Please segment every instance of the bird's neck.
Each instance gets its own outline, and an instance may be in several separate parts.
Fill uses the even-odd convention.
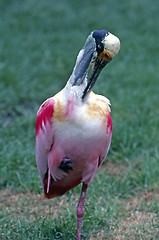
[[[89,36],[83,48],[79,53],[77,57],[76,63],[72,73],[67,83],[65,88],[66,90],[66,94],[71,95],[69,94],[73,95],[72,94],[76,96],[76,98],[81,99],[82,102],[82,96],[85,89],[87,85],[87,76],[90,65],[95,49],[95,41],[91,38],[93,37]]]
[[[83,101],[82,99],[83,93],[87,85],[87,76],[85,76],[85,77],[81,83],[80,85],[73,85],[68,81],[64,89],[63,88],[64,97],[64,101],[66,102],[70,101],[68,102],[73,102],[75,104],[81,105]]]
[[[92,56],[92,51],[88,52],[83,48],[79,53],[77,58],[76,63],[74,67],[73,71],[68,81],[72,86],[80,86],[82,84],[86,77],[88,72]]]

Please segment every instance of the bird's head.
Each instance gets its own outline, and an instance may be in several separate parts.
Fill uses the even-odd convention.
[[[116,56],[119,51],[120,47],[120,40],[115,36],[106,30],[94,30],[87,39],[86,43],[85,44],[85,48],[87,48],[87,46],[91,44],[95,46],[95,50],[93,52],[91,60],[92,70],[88,83],[84,91],[82,98],[84,99],[88,92],[89,93],[90,92],[100,73],[105,66]],[[91,43],[95,42],[94,43],[94,44]]]

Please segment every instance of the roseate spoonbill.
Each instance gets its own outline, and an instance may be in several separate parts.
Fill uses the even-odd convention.
[[[50,198],[62,195],[79,184],[83,184],[80,197],[77,208],[77,240],[80,240],[82,220],[87,189],[88,185],[93,179],[97,169],[103,162],[108,152],[110,146],[112,134],[112,122],[110,114],[110,102],[106,97],[94,94],[91,90],[101,71],[112,59],[118,52],[120,48],[120,42],[118,38],[106,30],[94,30],[88,37],[84,46],[78,55],[74,69],[65,87],[58,93],[54,96],[46,100],[41,106],[37,114],[36,123],[36,159],[37,165],[44,191],[44,195],[48,198]],[[88,71],[91,64],[92,70],[89,79],[87,79]]]

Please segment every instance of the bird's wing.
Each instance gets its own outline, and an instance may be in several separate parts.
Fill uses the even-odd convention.
[[[63,153],[60,149],[55,149],[54,144],[54,132],[53,119],[56,114],[58,110],[56,106],[56,98],[52,97],[45,101],[41,106],[37,114],[36,123],[36,160],[38,169],[41,179],[43,185],[44,187],[44,182],[47,181],[48,191],[51,177],[56,181],[62,179],[63,177],[68,175],[69,174],[59,168],[61,161],[63,157]]]
[[[99,158],[98,166],[100,166],[103,162],[107,155],[110,147],[112,135],[112,129],[113,131],[112,125],[112,121],[111,116],[109,111],[107,117],[106,121],[107,125],[106,123],[106,134],[105,145],[104,149]]]
[[[54,111],[54,104],[55,102],[53,98],[50,98],[44,102],[41,106],[37,114],[36,123],[36,160],[38,168],[39,173],[40,173],[41,180],[43,183],[44,177],[48,169],[48,160],[49,154],[53,145],[53,140],[54,142],[53,135],[53,130],[52,123]]]

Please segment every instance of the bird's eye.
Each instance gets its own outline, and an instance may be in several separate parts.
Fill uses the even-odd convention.
[[[107,58],[109,58],[108,54],[106,53],[103,55]]]

